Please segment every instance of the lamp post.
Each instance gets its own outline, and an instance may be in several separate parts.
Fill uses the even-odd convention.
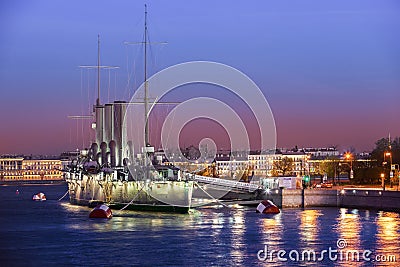
[[[385,174],[383,173],[382,172],[380,176],[381,178],[381,182],[383,191],[385,191]]]
[[[312,156],[308,155],[306,157],[306,162],[308,174],[310,181],[310,185],[314,185],[313,184],[311,177],[310,169],[310,165],[309,161],[311,157]]]
[[[389,166],[390,172],[389,176],[390,178],[390,187],[392,187],[392,181],[393,175],[392,164],[393,166],[392,161],[392,153],[390,152],[385,152],[384,155],[384,164],[388,164],[386,162],[386,158],[389,158],[390,160],[390,168]]]
[[[335,179],[337,176],[338,166],[339,168],[339,162],[337,166],[336,163],[336,159],[332,160],[334,161],[334,174],[333,181],[333,185],[336,185]]]
[[[353,155],[349,152],[348,151],[345,155],[345,159],[349,161],[350,161],[350,171],[349,178],[352,179],[354,178],[353,165],[352,167]]]

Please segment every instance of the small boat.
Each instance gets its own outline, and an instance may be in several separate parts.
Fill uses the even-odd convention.
[[[98,204],[91,212],[90,211],[89,218],[104,218],[108,219],[112,218],[112,212],[110,208],[107,205],[103,204]]]
[[[257,206],[256,211],[257,213],[270,214],[276,214],[280,213],[280,211],[279,209],[272,201],[268,200],[264,200]]]
[[[46,197],[44,193],[41,192],[37,194],[32,197],[32,200],[37,201],[46,201]]]

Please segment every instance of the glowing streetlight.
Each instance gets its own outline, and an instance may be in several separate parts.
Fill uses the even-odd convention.
[[[382,186],[383,190],[385,190],[385,174],[383,173],[380,174]]]
[[[390,187],[392,187],[392,179],[394,175],[393,169],[392,165],[393,165],[392,159],[392,155],[391,151],[388,151],[384,152],[384,164],[387,164],[386,160],[387,156],[390,160],[390,179],[391,177],[390,182]],[[390,146],[389,148],[391,148]]]
[[[345,159],[349,161],[350,161],[350,179],[354,178],[354,174],[352,166],[352,162],[353,156],[351,152],[346,152],[345,155]]]

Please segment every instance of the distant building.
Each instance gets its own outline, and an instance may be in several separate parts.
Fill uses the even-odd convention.
[[[62,169],[62,164],[60,159],[26,159],[22,156],[2,156],[0,159],[0,181],[16,181],[21,180],[21,181],[54,180],[63,180]]]
[[[0,157],[0,181],[8,181],[19,180],[23,180],[23,169],[22,165],[24,158],[20,156],[4,156]]]
[[[253,172],[255,176],[266,177],[276,176],[280,172],[274,168],[278,162],[282,161],[283,158],[289,158],[293,163],[290,173],[290,175],[300,176],[300,175],[304,174],[307,169],[308,156],[303,152],[294,152],[289,150],[283,151],[279,150],[274,154],[265,154],[251,153],[248,157],[248,161],[250,168]]]
[[[306,153],[302,152],[291,152],[287,151],[289,152],[282,152],[279,159],[280,160],[285,157],[286,157],[292,160],[293,162],[292,175],[296,176],[300,176],[305,175],[308,171],[308,159],[309,159]]]
[[[338,157],[340,154],[338,150],[334,147],[328,147],[326,148],[305,148],[303,149],[304,153],[311,156],[312,158],[317,159],[323,159],[329,157]]]
[[[247,153],[243,151],[235,151],[233,152],[221,150],[217,152],[215,159],[216,172],[218,176],[223,177],[235,177],[242,176],[245,171],[249,171],[249,165]],[[247,173],[250,175],[252,173]]]
[[[265,177],[269,175],[271,168],[272,170],[272,164],[275,159],[274,155],[260,155],[259,153],[255,152],[251,152],[248,156],[248,160],[249,168],[251,169],[255,176]]]
[[[248,161],[246,160],[238,160],[234,159],[232,160],[228,157],[224,158],[220,158],[216,161],[217,175],[221,177],[231,177],[242,176],[243,172],[247,170],[248,170]]]

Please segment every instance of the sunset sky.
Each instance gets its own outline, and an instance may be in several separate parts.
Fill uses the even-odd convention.
[[[97,34],[101,39],[101,61],[103,65],[119,66],[118,70],[102,70],[101,98],[103,103],[117,99],[128,100],[143,80],[141,46],[124,46],[124,41],[143,41],[144,3],[148,5],[148,13],[150,41],[167,41],[168,45],[154,45],[149,52],[149,72],[152,74],[174,64],[198,60],[219,62],[234,67],[249,76],[263,92],[273,112],[277,129],[277,147],[322,147],[337,145],[343,150],[353,147],[359,152],[373,149],[375,141],[388,135],[400,137],[400,1],[377,0],[229,1],[113,1],[4,0],[0,4],[0,153],[55,154],[89,145],[90,124],[68,119],[68,115],[89,114],[90,106],[96,99],[96,71],[79,69],[79,65],[95,65],[97,58]],[[199,134],[208,134],[192,125],[183,132],[186,144],[195,143]],[[199,84],[187,90],[186,98],[203,90]],[[205,85],[204,92],[214,91]]]

